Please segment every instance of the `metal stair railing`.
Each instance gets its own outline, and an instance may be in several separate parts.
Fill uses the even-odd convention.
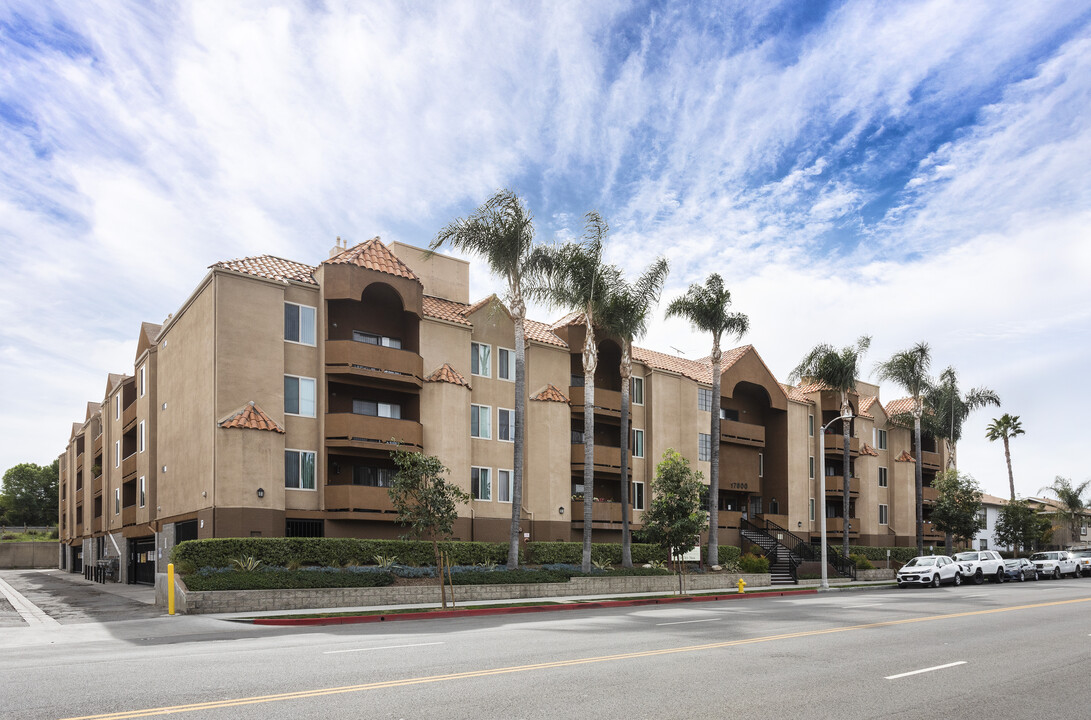
[[[774,563],[780,556],[780,548],[787,550],[786,563],[793,583],[798,583],[798,566],[801,562],[794,554],[791,548],[786,546],[764,528],[743,518],[740,522],[740,531],[747,531],[757,536],[758,540],[765,540],[765,543],[745,538],[752,543],[761,547],[767,556],[772,555]]]

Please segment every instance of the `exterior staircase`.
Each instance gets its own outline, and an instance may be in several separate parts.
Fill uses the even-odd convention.
[[[820,549],[803,540],[780,526],[767,520],[761,525],[744,519],[740,525],[740,535],[746,540],[760,548],[770,562],[771,585],[790,585],[798,583],[797,569],[803,560],[818,560],[820,556]],[[827,545],[828,562],[839,575],[856,579],[855,565],[842,555],[839,550]]]
[[[774,537],[759,529],[741,529],[740,533],[743,538],[760,547],[770,562],[771,585],[792,585],[797,584],[794,570],[799,563],[798,558],[793,558],[790,550],[779,543]]]

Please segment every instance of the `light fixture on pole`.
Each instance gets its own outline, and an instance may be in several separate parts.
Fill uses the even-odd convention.
[[[827,540],[826,505],[825,490],[825,443],[824,438],[825,430],[838,420],[848,422],[852,420],[853,416],[850,411],[847,415],[836,417],[822,427],[818,433],[819,437],[820,487],[819,497],[822,504],[820,515],[821,577],[820,590],[829,590],[827,561],[828,563]],[[842,518],[843,522],[848,522],[848,518]]]

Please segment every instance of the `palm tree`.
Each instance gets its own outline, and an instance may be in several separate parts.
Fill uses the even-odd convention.
[[[721,340],[724,335],[739,338],[749,330],[749,319],[745,314],[729,312],[732,297],[719,274],[711,273],[704,284],[691,284],[684,295],[671,302],[667,308],[665,315],[685,318],[700,331],[711,333],[713,341],[711,354],[712,376],[711,448],[710,459],[708,563],[718,566],[718,528],[721,374],[722,353]]]
[[[1014,501],[1016,496],[1010,454],[1010,439],[1025,433],[1021,425],[1019,416],[1013,416],[1006,413],[998,419],[994,418],[987,428],[986,437],[989,441],[1003,440],[1005,456],[1009,478],[1011,500]]]
[[[591,572],[591,543],[594,485],[594,376],[597,366],[597,349],[594,327],[598,315],[604,310],[620,279],[620,273],[615,266],[603,266],[601,261],[605,237],[608,231],[608,223],[596,212],[592,211],[586,214],[585,233],[582,241],[543,249],[535,267],[539,270],[539,281],[527,294],[555,306],[566,307],[579,313],[585,326],[585,335],[582,359],[584,378],[584,517],[582,571]]]
[[[1080,534],[1080,527],[1084,512],[1089,505],[1083,500],[1083,496],[1091,484],[1091,479],[1073,487],[1071,480],[1057,476],[1052,484],[1042,488],[1039,492],[1052,492],[1059,502],[1059,506],[1055,506],[1055,517],[1070,530],[1073,542],[1078,541]]]
[[[928,374],[931,360],[930,345],[921,342],[906,350],[894,354],[889,360],[879,363],[876,370],[879,381],[890,380],[902,386],[909,394],[913,402],[911,413],[913,420],[916,450],[915,454],[916,534],[918,554],[923,555],[923,477],[921,443],[921,424],[924,397],[929,391],[932,385]]]
[[[628,467],[630,399],[630,384],[632,373],[632,362],[631,353],[633,341],[645,334],[651,308],[659,299],[669,267],[666,258],[659,258],[632,284],[621,279],[602,316],[602,326],[621,340],[620,376],[621,380],[621,494],[622,518],[622,567],[632,567],[629,506]]]
[[[861,369],[860,364],[863,356],[869,348],[871,340],[869,336],[860,336],[855,346],[847,346],[839,350],[828,344],[816,345],[792,372],[789,378],[793,383],[805,378],[840,393],[842,418],[853,415],[848,393],[856,391],[856,383]],[[843,443],[843,556],[849,558],[850,473],[850,423],[842,420]],[[820,457],[819,462],[824,464],[825,459]]]
[[[484,256],[492,272],[505,280],[507,287],[504,300],[514,325],[515,372],[514,431],[512,495],[512,509],[507,566],[512,569],[518,567],[521,532],[521,520],[525,439],[526,387],[525,354],[525,321],[526,315],[524,282],[533,274],[540,252],[534,245],[534,231],[532,218],[519,197],[512,190],[499,190],[469,217],[456,219],[440,230],[430,244],[429,252],[434,252],[445,244],[462,251]]]

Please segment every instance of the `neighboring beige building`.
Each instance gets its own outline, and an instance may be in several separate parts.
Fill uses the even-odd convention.
[[[514,397],[514,329],[503,304],[493,296],[470,304],[468,262],[397,243],[386,246],[376,238],[350,248],[339,245],[316,267],[267,255],[217,263],[178,310],[162,326],[144,322],[139,331],[132,375],[110,375],[101,403],[89,402],[83,423],[75,423],[60,463],[60,530],[65,549],[60,565],[73,571],[104,558],[118,558],[120,580],[151,583],[176,542],[193,538],[267,536],[390,537],[401,536],[386,489],[392,476],[391,442],[438,456],[473,499],[461,512],[454,533],[461,540],[505,541],[510,527]],[[824,458],[818,458],[817,432],[839,413],[839,396],[816,386],[781,386],[752,345],[724,352],[720,399],[713,401],[710,364],[635,347],[629,460],[633,527],[639,529],[658,458],[674,447],[708,480],[711,408],[721,411],[720,542],[738,545],[743,518],[816,540],[818,512],[826,511],[834,541],[841,527],[841,421],[833,422]],[[526,364],[528,392],[523,530],[533,540],[578,540],[582,535],[583,418],[582,325],[574,314],[550,325],[528,319]],[[888,421],[906,402],[879,403],[877,386],[862,383],[853,398],[851,538],[861,545],[915,544],[912,433]],[[620,539],[620,348],[615,339],[601,339],[595,396],[595,539]],[[925,500],[935,500],[929,485],[944,460],[931,438],[924,441]],[[818,472],[828,473],[825,502],[818,498]],[[925,544],[943,537],[926,526]]]

